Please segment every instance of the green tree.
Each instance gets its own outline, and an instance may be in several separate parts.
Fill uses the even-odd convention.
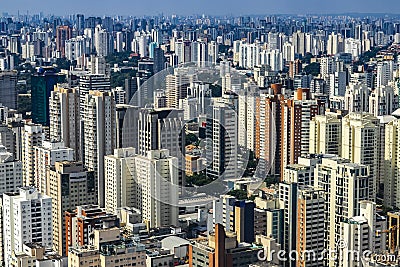
[[[195,134],[191,133],[190,133],[186,135],[185,144],[186,146],[191,145],[195,145],[195,146],[197,145],[199,140],[197,136]]]
[[[213,182],[213,179],[209,177],[203,172],[197,174],[196,173],[190,176],[186,176],[186,182],[188,186],[203,186]]]
[[[306,53],[302,59],[301,61],[306,64],[310,64],[311,62],[311,60],[314,56],[310,53]]]
[[[64,58],[59,58],[56,60],[56,64],[58,68],[68,70],[70,69],[71,63],[68,59]]]
[[[312,63],[308,65],[304,68],[304,70],[308,76],[310,73],[311,75],[316,76],[320,73],[320,63],[313,62],[315,63]]]
[[[244,190],[239,190],[235,189],[228,192],[228,195],[234,196],[236,199],[240,200],[244,200],[248,199],[248,196],[246,191]]]
[[[125,79],[129,79],[135,76],[136,76],[136,71],[132,71],[124,73],[120,72],[112,72],[111,75],[110,79],[111,85],[112,88],[119,87],[124,87],[125,83]]]
[[[31,99],[30,95],[18,95],[17,104],[17,109],[18,113],[24,114],[23,115],[24,118],[28,118],[26,115],[26,113],[31,111]]]
[[[268,187],[279,182],[276,176],[274,175],[268,175],[265,179],[266,186]]]
[[[111,66],[115,64],[130,66],[138,66],[138,60],[141,58],[138,56],[133,56],[133,55],[130,51],[127,51],[123,52],[119,52],[109,55],[105,58],[107,63],[111,65]],[[125,62],[127,63],[122,63]]]

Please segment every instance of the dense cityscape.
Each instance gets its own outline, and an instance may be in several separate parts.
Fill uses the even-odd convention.
[[[3,12],[0,16],[0,195],[0,266],[24,267],[177,266],[201,267],[262,266],[306,267],[311,266],[379,267],[400,266],[400,16],[371,14],[228,16],[191,15],[123,16],[56,15]]]

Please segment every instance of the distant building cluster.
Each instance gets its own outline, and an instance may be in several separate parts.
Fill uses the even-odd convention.
[[[4,13],[0,18],[0,195],[0,266],[48,267],[153,266],[225,267],[236,266],[318,266],[370,267],[399,266],[400,218],[400,18],[396,16],[321,16],[218,16],[88,17],[82,14],[60,17],[38,14],[17,16]]]

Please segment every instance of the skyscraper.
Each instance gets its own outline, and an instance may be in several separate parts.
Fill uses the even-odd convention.
[[[167,106],[170,108],[178,108],[179,106],[179,100],[181,99],[185,99],[187,96],[187,91],[191,81],[190,77],[186,74],[184,73],[177,73],[173,74],[167,75],[166,80],[166,86]]]
[[[309,89],[298,89],[295,93],[295,99],[286,100],[282,108],[282,124],[281,133],[282,137],[281,148],[282,157],[281,162],[281,168],[284,168],[288,164],[293,164],[297,163],[300,156],[306,156],[309,152],[309,148],[310,122],[313,117],[319,114],[322,114],[324,110],[324,105],[318,101],[310,99]]]
[[[56,162],[65,161],[74,161],[74,150],[70,148],[65,147],[64,142],[59,142],[43,141],[42,144],[34,147],[34,185],[40,192],[44,194],[48,194],[47,187],[48,186],[49,174],[48,172],[51,167],[55,165]]]
[[[138,141],[137,153],[143,156],[147,156],[148,151],[165,149],[169,150],[170,156],[177,158],[177,164],[179,178],[178,179],[179,185],[185,185],[185,132],[183,112],[182,110],[172,109],[159,109],[155,110],[149,109],[141,109],[139,112],[138,127],[137,131]]]
[[[7,107],[11,109],[17,109],[17,91],[16,87],[17,79],[17,73],[13,72],[0,72],[0,103]]]
[[[281,175],[281,160],[282,156],[281,152],[282,148],[282,108],[284,97],[282,93],[282,85],[278,84],[273,84],[271,87],[271,92],[267,93],[261,93],[260,97],[257,101],[256,106],[256,116],[255,155],[259,160],[259,165],[258,169],[261,175],[266,175],[269,173],[277,175]]]
[[[64,213],[68,210],[72,210],[81,205],[88,205],[97,203],[97,193],[94,172],[86,170],[81,162],[59,161],[49,168],[49,176],[47,182],[47,193],[52,199],[52,203],[53,245],[53,249],[61,255],[66,255],[66,238],[65,217]]]
[[[384,153],[384,185],[384,202],[386,206],[393,207],[400,207],[400,191],[399,182],[400,182],[398,169],[400,165],[400,140],[399,136],[400,128],[400,120],[393,120],[387,124],[385,128]]]
[[[136,97],[135,100],[132,99],[135,95],[139,88],[141,84],[140,85],[141,82],[139,77],[132,77],[129,79],[130,78],[125,79],[125,84],[124,88],[126,93],[126,97],[127,103],[125,104],[131,104],[133,105],[140,106],[140,102],[138,100],[141,98]]]
[[[221,178],[223,180],[237,178],[238,172],[237,160],[238,158],[238,139],[237,126],[238,120],[236,112],[231,105],[220,102],[217,102],[210,106],[207,112],[206,129],[206,155],[207,161],[206,174],[214,180]]]
[[[50,140],[55,141],[62,141],[66,147],[72,148],[74,151],[76,160],[81,159],[80,140],[80,133],[79,135],[80,125],[79,100],[78,90],[74,89],[63,88],[59,86],[56,86],[49,99],[50,111]]]
[[[371,174],[369,166],[353,163],[346,159],[338,158],[323,158],[321,164],[318,164],[315,173],[315,186],[319,187],[324,189],[326,193],[324,194],[325,200],[325,238],[326,242],[325,249],[337,249],[336,245],[340,238],[341,226],[340,222],[347,218],[361,215],[359,202],[362,200],[368,200],[373,201],[375,197],[375,179]]]
[[[83,14],[77,14],[76,17],[76,28],[78,31],[80,35],[82,35],[85,27],[85,19]]]
[[[105,208],[107,212],[114,213],[118,208],[125,207],[133,207],[137,199],[137,189],[135,167],[135,160],[136,154],[134,148],[121,148],[114,150],[114,154],[112,155],[105,156],[105,183],[106,187],[105,194]]]
[[[310,126],[310,132],[309,143],[310,141],[309,150],[309,154],[326,154],[341,155],[341,137],[342,139],[341,130],[341,120],[338,114],[334,114],[330,113],[325,115],[318,115],[311,119]]]
[[[297,265],[302,267],[309,266],[320,266],[324,263],[320,256],[316,259],[312,259],[312,254],[309,260],[306,258],[307,254],[306,253],[311,251],[317,255],[323,255],[324,248],[324,233],[320,230],[324,228],[324,208],[325,210],[324,190],[320,188],[306,187],[300,187],[297,200],[297,231],[298,237],[296,249],[298,254],[303,256],[298,260]]]
[[[22,133],[22,151],[23,173],[23,182],[25,186],[34,186],[35,184],[35,146],[40,146],[44,140],[44,136],[43,129],[41,125],[31,124],[25,124]]]
[[[256,136],[256,103],[259,96],[255,86],[251,84],[246,84],[246,87],[244,91],[239,92],[239,108],[238,115],[239,119],[238,124],[238,144],[248,149],[254,153],[256,149],[256,144],[255,140]]]
[[[79,80],[79,91],[80,107],[81,117],[82,115],[84,106],[85,96],[91,91],[110,92],[111,90],[110,78],[105,75],[101,74],[89,74],[87,75],[81,76]]]
[[[116,121],[115,116],[115,100],[110,92],[91,91],[85,97],[83,109],[82,128],[83,145],[82,147],[83,151],[82,156],[84,165],[90,170],[94,171],[96,179],[96,185],[98,188],[98,204],[103,208],[105,204],[105,190],[104,167],[104,156],[112,153],[115,146],[116,132],[115,125]]]
[[[99,25],[95,27],[94,41],[94,45],[98,56],[104,56],[104,57],[112,53],[114,47],[112,34],[105,29]]]
[[[13,252],[22,252],[24,243],[38,243],[47,248],[51,248],[53,239],[52,234],[52,219],[51,198],[45,195],[40,194],[34,187],[21,187],[18,192],[8,193],[3,194],[3,225],[4,229],[3,233],[4,243],[4,257],[6,266],[11,266],[10,263],[11,257]]]
[[[0,186],[0,194],[7,192],[16,192],[18,188],[23,186],[22,178],[22,162],[15,160],[13,154],[7,152],[4,146],[0,145]]]
[[[299,184],[291,182],[293,183],[280,182],[279,185],[278,197],[280,202],[282,203],[283,211],[283,229],[282,234],[283,236],[281,246],[283,250],[288,251],[296,251],[297,247],[297,228],[298,198]],[[292,260],[284,262],[286,267],[290,266],[294,267],[296,261]]]
[[[342,142],[341,149],[342,147],[341,157],[348,159],[352,162],[369,166],[370,170],[370,173],[374,180],[373,194],[376,195],[379,182],[377,178],[378,160],[379,124],[379,120],[370,114],[364,113],[351,113],[343,118],[342,119]]]
[[[135,162],[135,170],[138,187],[138,199],[134,206],[142,212],[142,221],[146,223],[149,228],[176,225],[178,220],[178,194],[179,190],[177,186],[179,178],[177,164],[178,166],[178,159],[169,155],[169,151],[165,149],[163,150],[158,150],[148,151],[146,156],[137,156]]]
[[[72,38],[72,29],[68,26],[58,26],[57,28],[56,35],[56,39],[57,51],[59,51],[61,53],[61,57],[65,57],[65,42],[71,38]]]
[[[53,90],[55,85],[64,81],[65,75],[56,72],[55,68],[49,67],[47,68],[40,68],[36,74],[32,75],[31,80],[32,88],[31,92],[32,98],[32,121],[35,123],[41,124],[44,126],[48,126],[50,122],[49,99]]]
[[[154,58],[153,73],[155,74],[165,69],[165,59],[164,52],[161,48],[157,47],[158,48],[154,48]]]

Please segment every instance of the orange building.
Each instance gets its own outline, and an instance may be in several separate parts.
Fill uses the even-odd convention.
[[[92,234],[93,230],[98,229],[108,228],[115,227],[119,227],[119,220],[116,215],[111,214],[107,214],[104,209],[102,209],[95,205],[89,205],[85,206],[78,206],[75,211],[66,211],[65,214],[66,238],[66,255],[68,255],[69,247],[81,246],[88,245]]]
[[[247,266],[258,262],[258,252],[264,248],[260,247],[255,247],[249,244],[243,243],[239,247],[237,240],[237,234],[230,232],[225,232],[224,227],[220,224],[215,224],[215,232],[210,234],[208,238],[198,239],[189,246],[189,267],[219,267],[242,266]]]

